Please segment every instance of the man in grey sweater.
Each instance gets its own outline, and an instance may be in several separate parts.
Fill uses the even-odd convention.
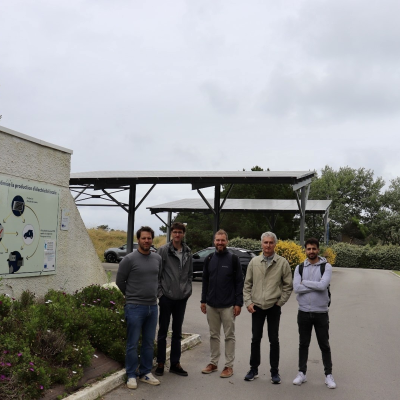
[[[137,231],[138,249],[124,257],[120,263],[116,279],[116,284],[124,295],[126,299],[125,310],[125,317],[127,325],[126,363],[127,387],[131,389],[137,389],[137,374],[140,381],[159,386],[160,381],[153,376],[151,372],[154,348],[154,342],[158,316],[157,301],[158,279],[161,266],[161,256],[149,251],[154,238],[154,231],[149,227],[145,226]],[[141,332],[142,338],[140,364],[138,358],[138,343]]]
[[[332,366],[331,351],[329,341],[329,320],[328,309],[330,302],[329,289],[332,271],[332,267],[325,258],[318,256],[319,252],[319,241],[315,238],[310,238],[305,243],[307,259],[295,269],[293,286],[296,294],[299,305],[298,317],[297,317],[299,336],[299,371],[293,382],[297,386],[307,381],[306,374],[307,369],[308,351],[311,339],[312,330],[313,326],[322,355],[325,375],[325,383],[329,389],[333,389],[337,387],[332,375]]]

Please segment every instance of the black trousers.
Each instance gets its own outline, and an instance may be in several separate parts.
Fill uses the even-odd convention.
[[[261,362],[260,346],[263,335],[263,331],[265,320],[267,320],[268,334],[270,345],[270,371],[272,375],[279,373],[279,359],[280,355],[279,336],[279,327],[281,312],[281,307],[275,305],[268,309],[264,310],[254,305],[256,312],[252,313],[252,337],[251,350],[250,365],[252,369],[257,369]]]
[[[312,328],[314,327],[317,339],[322,355],[325,375],[328,375],[332,373],[332,368],[331,351],[329,343],[329,318],[328,313],[322,313],[304,312],[299,310],[297,319],[298,323],[299,337],[299,370],[305,374],[307,370],[307,364],[309,347],[312,333]]]
[[[187,299],[177,300],[172,300],[163,295],[159,300],[159,327],[157,341],[158,352],[157,353],[157,363],[165,363],[166,359],[166,341],[171,317],[172,315],[172,332],[171,345],[170,362],[172,366],[180,362],[181,352],[182,326],[186,309]]]

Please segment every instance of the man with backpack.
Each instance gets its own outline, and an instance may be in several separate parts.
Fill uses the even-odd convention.
[[[329,288],[332,271],[332,267],[325,258],[318,256],[319,252],[319,239],[311,238],[305,242],[305,247],[307,258],[304,262],[296,267],[294,275],[294,280],[293,284],[299,306],[297,321],[299,333],[299,371],[292,384],[299,385],[307,381],[306,373],[307,369],[308,351],[311,339],[312,330],[313,326],[322,355],[322,360],[324,365],[325,379],[325,383],[328,388],[332,389],[336,388],[336,384],[332,375],[332,368],[331,351],[329,343],[329,321],[328,308],[330,304],[330,293]]]
[[[225,337],[225,366],[220,376],[222,378],[230,378],[233,374],[233,364],[235,357],[235,318],[240,315],[241,309],[243,305],[243,276],[239,258],[227,250],[228,236],[226,232],[222,229],[215,233],[214,243],[216,251],[205,259],[203,270],[202,285],[201,310],[207,316],[210,332],[210,341],[211,359],[209,364],[201,372],[205,374],[209,374],[218,370],[218,364],[220,356],[220,332],[222,323]]]

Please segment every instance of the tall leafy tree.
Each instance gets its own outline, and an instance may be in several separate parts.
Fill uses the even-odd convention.
[[[328,199],[332,200],[329,216],[331,220],[330,231],[332,237],[337,239],[346,227],[353,229],[358,223],[360,228],[364,226],[368,227],[372,222],[380,210],[382,197],[380,192],[385,182],[381,177],[374,178],[374,171],[363,168],[355,169],[348,167],[342,167],[337,171],[327,165],[321,172],[321,176],[314,179],[311,185],[309,199]],[[307,219],[308,230],[307,234],[313,234],[321,236],[323,231],[323,226],[319,225],[316,227],[310,224],[310,216]]]
[[[382,209],[377,214],[373,220],[371,226],[371,232],[374,237],[378,239],[384,244],[400,244],[400,178],[398,177],[395,179],[391,180],[389,187],[382,196]]]

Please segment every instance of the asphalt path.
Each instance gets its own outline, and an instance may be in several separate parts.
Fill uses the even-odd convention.
[[[298,354],[297,305],[294,293],[282,310],[280,333],[281,352],[280,371],[282,382],[279,386],[270,383],[268,338],[265,330],[262,346],[262,358],[259,370],[259,378],[251,382],[242,380],[249,368],[249,361],[251,337],[251,318],[246,309],[242,309],[242,313],[236,320],[236,357],[233,377],[222,380],[217,372],[206,376],[200,372],[209,362],[209,335],[206,317],[200,310],[201,281],[194,281],[193,286],[193,295],[189,300],[183,328],[185,332],[200,333],[203,343],[182,354],[181,364],[190,373],[187,378],[168,373],[161,377],[161,385],[154,387],[139,381],[137,390],[129,390],[124,385],[101,397],[107,400],[143,399],[154,400],[167,398],[182,400],[270,398],[305,400],[329,399],[396,400],[400,399],[400,319],[399,315],[400,293],[400,279],[388,271],[376,270],[334,268],[331,285],[332,301],[330,309],[330,330],[333,365],[333,375],[338,387],[332,391],[325,386],[323,368],[320,351],[313,333],[310,349],[307,375],[308,381],[299,387],[291,384],[297,373]],[[219,372],[223,370],[224,354],[222,341],[222,353],[219,368]]]

